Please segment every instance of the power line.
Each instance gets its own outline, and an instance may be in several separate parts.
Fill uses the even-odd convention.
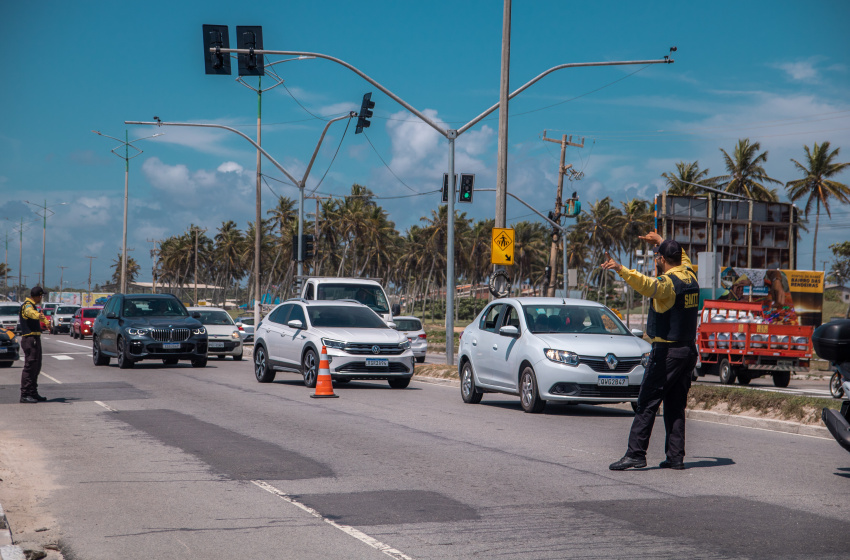
[[[406,187],[413,192],[417,192],[417,191],[405,183],[389,166],[374,146],[368,136],[364,130],[364,136],[366,137],[367,141],[381,161],[394,177]]]
[[[343,141],[346,135],[350,125],[352,119],[349,119],[345,128],[344,133],[341,138],[335,153],[331,161],[322,177],[317,184],[310,194],[314,194],[325,178],[334,162],[341,147]]]

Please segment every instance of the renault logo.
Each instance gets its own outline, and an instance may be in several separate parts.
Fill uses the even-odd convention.
[[[610,370],[615,370],[618,364],[618,359],[612,354],[610,353],[606,355],[605,360]]]
[[[380,352],[380,348],[378,345],[374,345],[371,350],[373,354],[379,354]]]

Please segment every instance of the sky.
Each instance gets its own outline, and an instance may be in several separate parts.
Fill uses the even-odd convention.
[[[4,38],[6,62],[0,96],[0,240],[17,283],[20,222],[24,221],[22,274],[31,286],[41,270],[43,222],[35,205],[47,205],[46,284],[85,289],[92,255],[92,284],[107,281],[121,247],[125,161],[109,152],[120,144],[91,131],[130,140],[165,133],[133,144],[144,152],[129,161],[128,253],[141,264],[140,280],[150,280],[152,241],[183,233],[193,223],[213,231],[230,218],[243,229],[254,219],[256,152],[247,141],[228,131],[192,128],[126,126],[123,121],[162,121],[224,124],[256,137],[257,95],[231,76],[204,75],[202,24],[229,25],[232,47],[236,47],[236,25],[262,25],[265,49],[324,53],[349,63],[446,128],[459,128],[499,101],[503,3],[496,0],[407,2],[374,0],[365,4],[338,0],[240,3],[230,1],[62,2],[0,2],[0,33]],[[583,177],[566,183],[565,192],[577,191],[585,206],[608,195],[617,202],[651,196],[665,188],[661,173],[674,171],[677,161],[697,161],[713,175],[724,175],[721,148],[731,152],[739,137],[759,142],[768,153],[767,173],[783,183],[800,177],[790,159],[804,160],[803,146],[827,141],[841,149],[838,161],[850,161],[850,3],[843,1],[592,2],[515,0],[511,16],[511,91],[553,66],[566,63],[662,59],[675,46],[674,63],[560,70],[541,80],[510,101],[507,190],[545,213],[554,206],[560,147],[541,138],[569,135],[584,148],[567,148],[567,159]],[[284,83],[262,95],[262,146],[296,178],[303,174],[327,120],[359,109],[363,94],[371,91],[376,105],[371,127],[357,136],[347,118],[330,126],[307,183],[307,193],[341,197],[356,183],[370,187],[401,233],[439,207],[442,176],[449,164],[446,139],[349,69],[324,59],[286,61],[275,66]],[[456,172],[476,174],[476,188],[496,187],[498,111],[456,139]],[[850,205],[834,205],[832,219],[822,215],[817,248],[818,269],[831,258],[828,245],[850,239]],[[297,191],[274,166],[264,161],[263,213],[282,195],[297,200]],[[495,193],[476,192],[473,203],[456,206],[474,220],[495,216]],[[812,268],[812,233],[799,242],[798,269]],[[509,197],[507,222],[540,219]],[[850,171],[837,178],[850,184]]]

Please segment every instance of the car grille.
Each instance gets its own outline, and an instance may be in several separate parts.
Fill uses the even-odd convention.
[[[576,397],[626,398],[637,398],[640,390],[640,385],[614,386],[600,386],[592,384],[566,383],[557,383],[551,388],[549,392],[556,395],[562,395]]]
[[[190,329],[186,328],[177,328],[173,329],[151,329],[150,334],[151,338],[159,342],[178,342],[187,340],[190,335]]]
[[[367,367],[365,362],[349,362],[334,371],[338,373],[373,373],[377,374],[386,373],[409,373],[410,371],[405,364],[398,362],[390,362],[387,368],[377,368],[373,366]]]
[[[580,362],[587,365],[596,372],[605,373],[626,373],[631,371],[635,367],[640,364],[640,358],[626,359],[618,359],[618,363],[614,369],[610,369],[604,358],[580,356]]]
[[[397,345],[399,344],[379,344],[357,343],[348,343],[345,347],[344,351],[350,354],[357,355],[397,355],[402,353],[405,350]],[[378,354],[373,354],[373,346],[377,346],[379,350]]]

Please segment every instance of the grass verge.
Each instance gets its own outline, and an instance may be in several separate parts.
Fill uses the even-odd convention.
[[[414,371],[415,371],[414,375],[447,379],[460,379],[456,365],[436,364],[417,364]]]
[[[694,385],[689,392],[689,407],[713,411],[799,422],[806,424],[819,424],[822,408],[840,409],[841,400],[793,395],[775,392],[729,387],[716,387],[704,385]]]

